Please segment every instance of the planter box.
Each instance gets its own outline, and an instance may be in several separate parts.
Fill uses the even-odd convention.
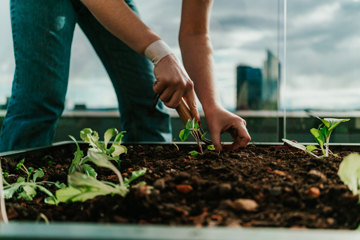
[[[167,209],[159,208],[159,217],[166,220],[160,220],[151,225],[104,223],[79,223],[74,221],[62,223],[58,222],[47,224],[26,221],[10,220],[10,225],[0,224],[0,239],[240,239],[323,239],[360,239],[360,231],[320,229],[297,229],[307,225],[312,226],[313,216],[301,215],[307,211],[312,212],[316,219],[320,219],[320,227],[331,228],[331,221],[335,222],[335,228],[356,228],[360,219],[360,213],[353,221],[342,225],[336,222],[346,223],[350,219],[344,219],[346,212],[359,213],[360,206],[356,204],[357,199],[350,195],[346,187],[342,185],[334,174],[336,167],[341,159],[331,158],[324,160],[317,160],[298,152],[289,153],[276,147],[282,144],[255,144],[262,147],[258,152],[254,151],[259,147],[252,146],[230,153],[225,153],[219,158],[215,153],[207,152],[203,155],[193,159],[187,155],[187,150],[196,149],[196,145],[182,144],[178,143],[179,147],[187,149],[185,153],[177,152],[174,145],[162,145],[164,149],[156,150],[156,146],[161,144],[151,144],[151,151],[135,145],[129,152],[128,157],[121,157],[124,168],[121,172],[125,172],[132,160],[136,164],[146,164],[150,166],[147,174],[151,177],[158,175],[160,180],[166,178],[166,187],[160,190],[160,198],[156,204],[160,205],[163,198],[170,197],[162,194],[169,192],[180,198],[181,206],[176,206],[177,202],[166,205]],[[25,159],[40,158],[50,150],[62,152],[67,148],[74,148],[74,142],[62,142],[49,147],[2,153],[0,157],[5,158]],[[214,208],[196,210],[197,196],[203,190],[208,190],[204,206],[222,204],[224,211]],[[254,199],[258,204],[256,211],[241,209],[236,203],[238,199]],[[343,155],[360,149],[360,144],[330,146],[337,153],[341,150],[347,150]],[[183,224],[188,226],[169,226],[164,215],[168,210],[178,217],[171,224]],[[330,181],[324,181],[308,173],[309,169],[319,169]],[[187,194],[178,192],[176,185],[194,185],[192,192]],[[168,165],[167,161],[169,150],[174,151],[179,161],[172,165]],[[321,196],[307,196],[311,193],[304,190],[310,187],[318,187],[321,192]],[[147,158],[148,151],[157,154],[158,159],[152,160]],[[336,208],[329,206],[323,206],[332,204],[325,199],[332,198],[337,202]],[[144,213],[142,224],[148,224],[152,221]],[[305,182],[295,182],[302,175],[306,175]],[[284,167],[289,162],[297,173]],[[267,155],[275,157],[275,161],[265,160]],[[198,180],[188,176],[198,172]],[[280,207],[284,205],[288,209],[280,213]],[[220,225],[238,226],[242,228],[226,227]],[[131,216],[127,216],[129,223],[133,223]],[[24,165],[31,164],[31,160],[26,160]],[[298,194],[301,201],[293,200]],[[278,223],[277,217],[283,224],[276,227]],[[237,172],[242,179],[230,179],[237,177]],[[144,178],[151,185],[152,179]],[[235,220],[225,223],[223,219]],[[59,160],[55,160],[57,165],[61,165]],[[259,174],[265,174],[263,178],[259,178]],[[346,206],[342,206],[342,201],[346,202]],[[265,209],[263,216],[259,213]],[[252,169],[252,164],[258,166]],[[327,189],[333,183],[333,188]],[[67,154],[72,157],[73,152]],[[268,205],[273,208],[267,210]],[[200,215],[205,218],[199,220]],[[232,161],[229,166],[227,161]],[[281,220],[283,215],[286,220]],[[213,173],[207,177],[207,173]],[[288,200],[288,195],[292,197]]]

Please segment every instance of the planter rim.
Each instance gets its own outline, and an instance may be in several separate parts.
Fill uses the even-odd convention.
[[[360,231],[337,230],[293,229],[279,228],[281,229],[271,228],[240,228],[218,227],[213,228],[209,227],[198,228],[194,227],[162,226],[164,225],[150,226],[141,226],[126,224],[119,225],[115,224],[99,224],[77,223],[52,223],[48,225],[44,223],[22,222],[12,222],[8,224],[0,224],[0,239],[35,239],[39,240],[44,239],[107,239],[136,239],[153,240],[157,239],[161,240],[166,239],[175,240],[206,239],[210,240],[215,239],[250,239],[255,239],[301,240],[305,239],[310,240],[317,240],[320,238],[326,240],[344,239],[351,240],[359,239],[360,235]]]
[[[19,150],[10,151],[4,152],[0,152],[0,157],[9,156],[32,152],[40,150],[45,150],[53,147],[74,144],[74,142],[72,141],[60,141],[62,142],[57,142],[47,146],[38,147]],[[195,145],[198,143],[194,142],[175,142],[171,143],[163,142],[128,142],[123,144],[126,145],[136,144],[141,145],[171,145],[174,143],[177,145]],[[285,143],[281,142],[250,142],[249,146],[253,145],[264,146],[271,146],[282,145]],[[360,143],[331,143],[328,145],[332,146],[345,147],[356,147],[360,148]],[[319,145],[316,143],[300,143],[306,145],[312,144],[310,145]],[[87,144],[83,141],[78,141],[79,144]],[[225,142],[225,144],[231,144],[231,142]],[[111,140],[110,143],[112,142]]]

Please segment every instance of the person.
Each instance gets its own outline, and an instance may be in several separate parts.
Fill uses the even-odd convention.
[[[92,0],[11,0],[10,5],[15,61],[16,65],[11,97],[9,101],[7,114],[3,123],[0,139],[0,152],[47,145],[51,144],[54,139],[57,122],[63,111],[68,81],[70,52],[75,24],[79,25],[90,41],[107,70],[117,95],[121,119],[121,129],[127,131],[123,141],[171,141],[171,132],[169,116],[165,111],[163,104],[170,108],[176,108],[182,97],[188,104],[191,114],[199,123],[200,117],[197,109],[195,92],[202,105],[211,137],[216,150],[233,149],[246,146],[251,139],[246,128],[246,121],[223,108],[217,93],[211,42],[209,36],[209,22],[212,0],[183,0],[179,36],[179,41],[184,67],[179,61],[165,42],[141,21],[135,6],[131,0],[108,0],[104,1]],[[226,131],[230,132],[234,140],[232,144],[226,146],[221,144],[220,135]],[[159,95],[162,102],[157,103],[155,114],[146,114],[151,107],[154,92]],[[154,63],[154,67],[149,60]]]

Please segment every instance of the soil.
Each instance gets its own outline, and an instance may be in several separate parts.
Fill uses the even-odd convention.
[[[6,200],[7,213],[10,220],[37,220],[42,212],[50,221],[83,222],[101,222],[147,224],[184,225],[206,226],[316,228],[339,229],[356,229],[360,222],[360,204],[338,177],[337,173],[340,161],[353,151],[333,151],[340,156],[321,159],[316,159],[305,153],[284,147],[261,147],[253,145],[234,151],[217,153],[206,150],[203,155],[194,158],[187,153],[192,150],[198,150],[196,145],[190,146],[181,146],[179,151],[175,145],[163,145],[162,150],[153,145],[129,145],[127,154],[121,155],[121,171],[124,176],[130,176],[132,171],[145,167],[149,171],[138,181],[146,181],[149,186],[154,186],[150,191],[147,187],[133,188],[125,198],[118,196],[101,196],[83,203],[62,203],[57,206],[45,204],[43,199],[47,196],[39,192],[33,201],[26,201],[15,196],[11,199]],[[75,150],[75,145],[65,145],[46,151],[41,155],[29,154],[25,156],[25,166],[44,169],[45,175],[42,180],[67,182],[67,172]],[[18,176],[25,176],[18,170],[14,170],[16,163],[22,158],[1,157],[3,171],[16,175],[5,178],[10,183],[15,182]],[[117,178],[110,170],[95,167],[100,180],[117,182]],[[54,193],[56,188],[50,188]],[[52,164],[47,163],[51,160]]]

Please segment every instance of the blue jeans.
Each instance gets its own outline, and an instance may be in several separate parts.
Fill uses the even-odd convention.
[[[155,80],[151,62],[145,57],[135,52],[105,29],[79,0],[11,0],[10,7],[15,59],[16,65],[11,97],[9,101],[7,114],[3,123],[0,138],[0,152],[49,145],[53,142],[57,123],[63,111],[68,82],[71,47],[75,25],[79,25],[90,41],[106,69],[116,92],[121,116],[121,129],[127,132],[124,137],[125,142],[155,141],[162,142],[172,140],[169,115],[165,112],[163,104],[159,102],[156,108],[156,112],[150,115],[146,112],[152,108],[152,101],[154,94],[152,87]],[[131,0],[125,0],[132,10],[137,14],[136,9]],[[68,133],[76,136],[80,133],[72,133]]]

